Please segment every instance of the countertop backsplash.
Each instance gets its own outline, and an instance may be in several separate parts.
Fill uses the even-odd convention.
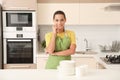
[[[87,47],[91,50],[95,51],[100,52],[99,44],[100,46],[100,44],[103,45],[107,44],[108,46],[112,41],[116,40],[120,41],[120,36],[119,38],[120,32],[120,25],[84,25],[76,26],[68,25],[64,28],[67,30],[71,30],[75,32],[76,36],[76,42],[77,46],[76,51],[85,51],[86,49],[86,44],[84,40],[85,39],[87,39],[88,43],[88,46]],[[52,31],[52,25],[39,25],[38,28],[40,32],[39,37],[40,35],[40,41],[44,40],[45,36],[46,33]],[[40,49],[39,47],[38,49]]]

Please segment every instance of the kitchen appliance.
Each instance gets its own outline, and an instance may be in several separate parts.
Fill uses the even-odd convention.
[[[0,4],[0,69],[4,68],[3,67],[3,53],[2,48],[3,50],[2,37],[3,37],[2,30],[2,8]]]
[[[15,10],[10,10],[8,11],[3,11],[3,35],[4,51],[3,49],[4,53],[4,69],[31,69],[36,68],[36,40],[37,42],[36,37],[36,13],[35,11],[25,10],[27,11],[19,10],[21,11]]]
[[[105,57],[101,57],[102,60],[107,64],[120,64],[120,55],[106,55]]]
[[[18,64],[23,63],[33,63],[33,39],[8,39],[6,40],[7,46],[7,64],[16,63]]]
[[[24,11],[20,10],[20,11],[15,10],[13,11],[14,10],[11,10],[7,11],[3,11],[3,28],[4,26],[3,31],[35,31],[36,29],[36,12],[34,11]]]
[[[10,65],[17,64],[34,64],[32,65],[36,64],[36,56],[35,58],[36,54],[36,35],[29,35],[32,34],[36,34],[34,33],[16,33],[18,32],[8,33],[8,35],[6,31],[4,34],[4,39],[3,37],[4,43],[4,66],[8,65],[12,64]],[[10,35],[13,34],[12,36]]]

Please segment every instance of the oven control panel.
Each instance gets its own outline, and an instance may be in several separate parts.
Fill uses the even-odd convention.
[[[34,32],[26,32],[28,33],[24,32],[20,33],[22,32],[7,32],[2,34],[4,35],[3,38],[36,38],[36,33]]]

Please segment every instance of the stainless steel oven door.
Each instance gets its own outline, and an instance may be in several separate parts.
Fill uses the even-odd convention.
[[[33,39],[6,39],[6,46],[5,44],[6,48],[6,55],[4,56],[7,56],[3,58],[6,58],[6,63],[8,64],[12,64],[19,63],[17,64],[24,63],[33,63],[34,61],[33,56],[34,58],[33,53],[34,53],[33,48]]]

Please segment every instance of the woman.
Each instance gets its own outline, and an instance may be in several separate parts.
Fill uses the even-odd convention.
[[[74,32],[67,30],[65,30],[64,26],[65,28],[66,17],[63,11],[56,11],[53,16],[53,21],[54,25],[52,27],[53,31],[49,33],[48,32],[45,36],[46,44],[46,51],[49,55],[49,56],[48,60],[46,64],[46,69],[56,69],[59,64],[60,61],[63,60],[71,60],[71,55],[75,53],[76,45],[75,35]]]

